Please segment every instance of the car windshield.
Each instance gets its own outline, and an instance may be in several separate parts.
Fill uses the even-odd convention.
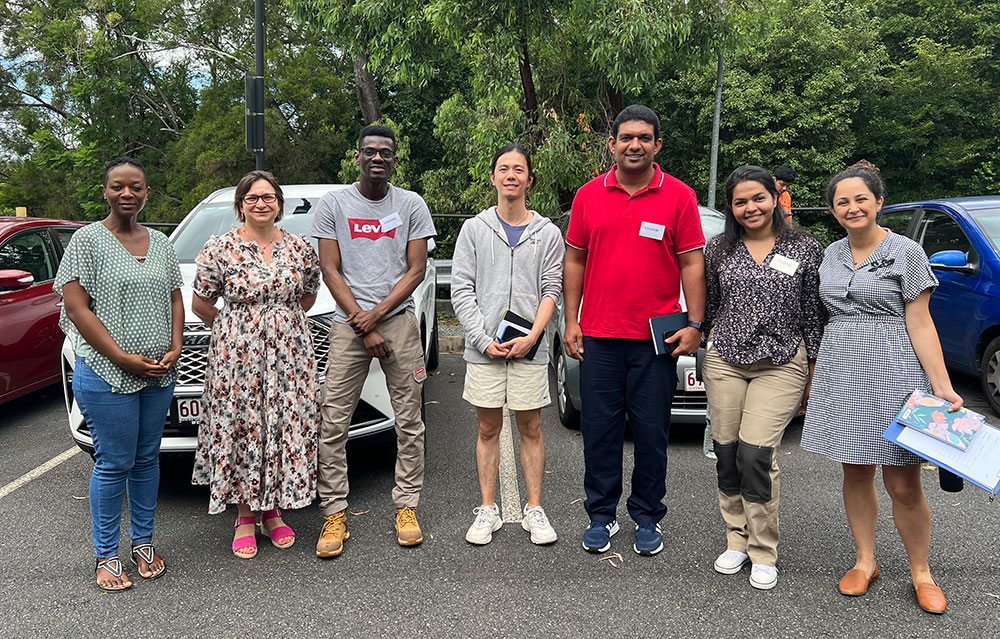
[[[995,251],[1000,252],[1000,209],[985,209],[969,211],[972,217],[992,244]]]
[[[171,238],[179,263],[192,263],[208,239],[213,235],[221,235],[240,225],[236,219],[232,203],[224,202],[202,203],[189,215]],[[310,236],[312,226],[314,205],[318,202],[318,198],[285,198],[283,219],[276,224],[291,233],[308,238],[316,246],[316,240]]]

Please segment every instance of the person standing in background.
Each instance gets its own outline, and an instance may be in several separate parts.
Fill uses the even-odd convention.
[[[778,195],[778,203],[782,208],[789,223],[792,221],[791,204],[791,199],[789,191],[789,187],[793,184],[796,178],[796,171],[789,164],[783,164],[774,171],[774,183],[777,189]]]

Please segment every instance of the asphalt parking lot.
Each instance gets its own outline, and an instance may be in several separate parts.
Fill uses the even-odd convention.
[[[701,432],[676,430],[671,436],[664,552],[653,558],[638,557],[631,550],[632,527],[621,504],[622,532],[613,539],[614,561],[583,552],[578,541],[587,521],[582,503],[582,442],[578,433],[561,428],[551,407],[542,412],[548,460],[542,501],[561,539],[551,547],[534,547],[516,522],[506,524],[487,547],[469,547],[463,538],[478,502],[474,461],[475,411],[460,399],[464,367],[459,355],[442,355],[440,372],[427,383],[427,480],[418,515],[426,537],[423,546],[403,549],[395,543],[390,496],[394,450],[386,438],[354,442],[349,447],[352,492],[348,521],[351,536],[343,557],[321,562],[312,554],[321,519],[315,506],[285,515],[300,537],[293,547],[283,552],[261,543],[259,556],[249,561],[233,558],[230,548],[235,511],[208,517],[206,489],[189,485],[190,459],[164,458],[155,541],[168,562],[168,573],[157,581],[137,583],[129,593],[103,594],[94,586],[87,490],[91,462],[87,454],[74,454],[46,471],[46,463],[71,449],[61,391],[57,386],[0,407],[0,603],[4,637],[499,637],[503,636],[824,637],[1000,637],[1000,500],[991,504],[984,492],[970,487],[955,495],[940,491],[934,469],[923,472],[933,516],[932,567],[950,602],[947,613],[937,618],[918,609],[910,586],[905,555],[887,507],[880,513],[877,547],[882,576],[863,598],[847,598],[837,594],[836,581],[853,562],[853,550],[840,499],[838,465],[799,449],[800,423],[788,428],[782,450],[782,538],[777,589],[765,593],[750,588],[747,569],[734,577],[715,574],[711,562],[725,548],[712,464],[701,454]],[[974,408],[985,406],[967,380],[960,389]],[[522,482],[505,485],[508,501],[524,495]],[[519,510],[520,504],[506,503],[504,513]]]

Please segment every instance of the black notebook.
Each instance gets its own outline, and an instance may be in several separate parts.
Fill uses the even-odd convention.
[[[669,355],[676,347],[676,343],[672,346],[666,344],[664,340],[671,336],[677,331],[687,326],[688,322],[688,317],[685,311],[661,316],[654,317],[649,319],[649,323],[655,351],[657,355]]]
[[[528,336],[531,332],[534,323],[508,310],[503,315],[497,330],[496,337],[498,341],[502,344],[515,338]],[[533,360],[535,357],[541,341],[540,339],[536,341],[527,354],[524,359]]]

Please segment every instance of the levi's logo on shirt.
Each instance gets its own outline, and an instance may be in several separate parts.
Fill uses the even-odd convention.
[[[394,238],[396,233],[396,226],[388,230],[383,230],[383,225],[380,220],[348,218],[351,237],[353,239],[365,238],[373,240],[377,240],[382,237]]]

